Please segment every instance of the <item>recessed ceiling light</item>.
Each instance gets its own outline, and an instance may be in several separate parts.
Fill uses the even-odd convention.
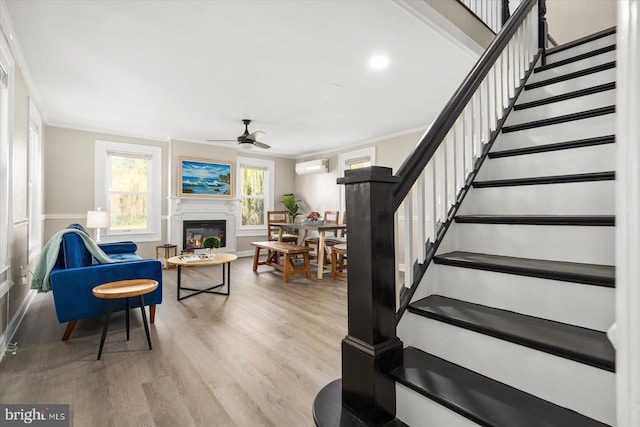
[[[381,69],[387,67],[389,60],[387,56],[383,54],[377,54],[370,57],[369,62],[369,66],[374,69]]]

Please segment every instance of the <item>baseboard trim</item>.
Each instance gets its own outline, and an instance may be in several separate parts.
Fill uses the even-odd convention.
[[[239,257],[249,257],[254,255],[254,251],[252,250],[247,250],[243,251],[237,251],[235,254]]]
[[[24,317],[36,294],[36,290],[30,290],[29,292],[22,302],[16,313],[10,321],[6,329],[2,335],[0,335],[0,363],[3,359],[7,348]]]

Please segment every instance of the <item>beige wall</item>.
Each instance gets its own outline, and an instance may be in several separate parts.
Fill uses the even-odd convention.
[[[155,141],[80,130],[49,126],[44,146],[44,174],[45,178],[44,195],[44,213],[46,217],[44,235],[45,242],[56,232],[73,223],[85,224],[87,211],[95,209],[94,194],[94,171],[95,141],[98,140],[156,146],[162,147],[164,160],[168,155],[167,142]],[[166,236],[167,194],[167,182],[163,180],[161,191],[161,210],[163,219],[161,223],[162,242]],[[145,258],[155,257],[155,248],[161,241],[138,243],[138,253]],[[163,161],[162,176],[167,177],[167,164]]]
[[[27,194],[28,170],[27,166],[28,146],[28,108],[30,92],[21,70],[16,66],[14,74],[15,78],[14,95],[13,101],[14,111],[11,148],[12,153],[11,164],[11,170],[12,190],[10,202],[13,225],[10,238],[10,270],[13,286],[0,300],[0,333],[7,333],[8,323],[7,318],[14,319],[21,305],[26,301],[26,297],[30,294],[29,286],[20,284],[20,267],[23,266],[28,271],[33,269],[33,265],[28,265],[28,235]]]
[[[341,175],[338,159],[340,154],[374,146],[376,153],[376,165],[390,167],[395,172],[417,144],[423,132],[415,132],[407,134],[393,137],[360,146],[348,148],[326,154],[321,154],[298,159],[298,162],[325,158],[329,158],[329,173],[298,176],[295,179],[295,194],[300,201],[301,212],[306,213],[313,211],[317,211],[321,213],[325,210],[340,210],[340,187],[336,182]]]
[[[560,44],[566,43],[605,29],[612,27],[616,25],[616,15],[617,1],[613,0],[547,0],[547,18],[549,30],[549,34]]]
[[[280,202],[282,195],[294,191],[294,160],[269,156],[267,151],[258,150],[244,151],[239,151],[232,147],[228,147],[175,140],[171,140],[170,168],[172,171],[170,179],[171,183],[170,196],[177,196],[178,180],[178,162],[180,157],[189,157],[232,162],[234,166],[234,172],[237,165],[237,157],[251,157],[275,161],[274,203],[274,209],[278,210],[282,208]],[[236,252],[254,250],[249,242],[266,239],[266,233],[258,236],[244,236],[236,238]],[[238,193],[234,180],[234,195]]]

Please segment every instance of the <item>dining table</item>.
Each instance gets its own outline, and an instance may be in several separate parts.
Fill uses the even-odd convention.
[[[317,279],[321,280],[323,278],[325,254],[328,250],[325,244],[325,236],[327,231],[332,231],[336,233],[341,230],[346,230],[346,224],[331,224],[321,223],[317,224],[301,223],[281,223],[271,225],[279,227],[278,241],[282,241],[282,237],[286,229],[287,230],[298,230],[298,245],[303,245],[311,230],[318,233],[317,275]]]

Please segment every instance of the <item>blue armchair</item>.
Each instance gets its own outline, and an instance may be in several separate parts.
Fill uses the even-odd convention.
[[[156,305],[162,303],[162,263],[156,260],[144,260],[136,254],[137,246],[132,242],[125,242],[100,244],[101,249],[112,259],[122,261],[111,264],[97,264],[78,234],[68,233],[63,236],[57,261],[49,277],[57,316],[60,323],[68,322],[62,340],[67,340],[72,332],[78,320],[102,315],[106,312],[107,302],[93,296],[92,290],[95,286],[109,282],[132,279],[155,279],[159,284],[157,289],[144,297],[145,305],[149,305],[149,313],[150,323],[154,323]],[[124,300],[115,300],[114,311],[126,309]],[[131,299],[131,308],[139,307],[138,299]],[[68,228],[82,229],[82,227],[74,224]]]

